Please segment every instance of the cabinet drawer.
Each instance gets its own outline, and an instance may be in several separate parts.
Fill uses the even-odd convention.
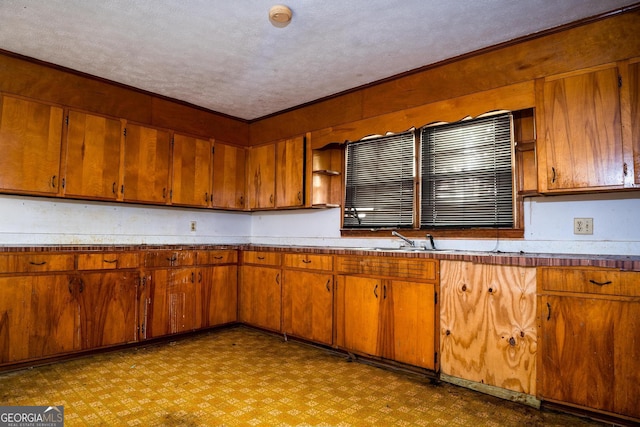
[[[343,256],[336,256],[335,260],[336,266],[336,272],[348,274],[357,274],[379,276],[386,276],[396,278],[404,278],[434,281],[438,279],[438,261],[431,259],[418,259],[383,257]]]
[[[209,250],[207,251],[197,251],[197,261],[198,265],[217,264],[237,264],[237,251],[233,250]]]
[[[330,271],[333,269],[333,257],[329,255],[292,254],[284,254],[284,266],[288,268],[295,268]]]
[[[580,268],[541,268],[538,269],[538,278],[542,291],[550,291],[583,293],[607,295],[640,296],[640,272],[622,272],[616,269]]]
[[[139,254],[136,252],[106,252],[102,253],[78,254],[78,270],[90,270],[113,269],[126,269],[139,267]]]
[[[145,267],[167,267],[190,266],[195,264],[195,254],[193,251],[173,250],[159,250],[157,251],[149,251],[145,253],[144,258],[145,259],[144,263]]]
[[[39,272],[62,271],[74,270],[74,254],[22,254],[4,254],[0,255],[0,273],[23,272]]]
[[[249,251],[243,251],[243,262],[246,264],[271,265],[275,265],[279,266],[281,262],[281,254],[276,252]]]

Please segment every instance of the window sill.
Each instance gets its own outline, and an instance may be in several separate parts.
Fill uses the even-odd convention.
[[[462,229],[440,230],[433,230],[425,229],[421,230],[403,229],[396,229],[406,237],[413,237],[424,238],[426,234],[430,234],[435,238],[449,238],[488,239],[492,238],[509,239],[522,239],[524,236],[524,229]],[[341,229],[341,237],[391,237],[391,233],[392,229],[368,229],[364,230],[348,229]]]

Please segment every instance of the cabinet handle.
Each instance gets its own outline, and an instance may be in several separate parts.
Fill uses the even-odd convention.
[[[383,286],[383,299],[386,299],[387,293],[387,288],[386,284],[384,285]]]
[[[554,167],[550,168],[552,169],[552,181],[550,182],[555,183],[556,179],[556,171]]]
[[[115,182],[113,182],[112,187],[112,193],[115,194],[116,194],[117,188],[117,186]]]
[[[378,298],[377,290],[378,288],[378,284],[376,284],[374,288],[373,292],[376,298]]]
[[[326,284],[326,288],[328,292],[332,291],[330,289],[330,285],[331,279],[329,279]]]
[[[42,266],[46,264],[46,261],[39,262],[35,262],[31,261],[28,263],[35,266]]]
[[[257,256],[257,259],[259,260],[263,260],[266,258],[263,256]]]
[[[244,204],[244,198],[245,197],[241,196],[239,198],[239,203],[242,207]]]
[[[591,283],[599,286],[603,286],[608,285],[612,283],[612,281],[602,282],[598,282],[592,279],[588,281]]]
[[[280,273],[277,273],[276,278],[276,280],[275,278],[277,284],[280,285]]]
[[[103,262],[107,263],[112,264],[117,262],[117,258],[113,260],[111,260],[103,259]]]
[[[166,188],[163,188],[162,197],[164,199],[166,199]]]
[[[51,180],[51,184],[52,188],[55,188],[56,187],[55,180],[56,182],[56,177],[58,176],[54,175],[53,175]]]
[[[301,202],[302,200],[302,193],[299,191],[297,194],[298,201]]]
[[[195,283],[195,274],[193,271],[191,274],[191,282],[194,283]]]
[[[270,204],[273,204],[274,198],[272,193],[270,196]]]
[[[198,272],[198,283],[202,283],[202,281],[203,275],[202,277],[202,272]]]
[[[66,180],[64,177],[61,182],[63,190],[64,188],[65,190]]]
[[[68,290],[71,295],[73,292],[73,286],[72,288],[73,283],[72,280],[69,280],[68,283]]]
[[[307,259],[303,259],[302,262],[306,264],[310,264],[312,261]]]
[[[83,293],[84,287],[84,283],[82,279],[80,279],[79,282],[79,292],[82,293]]]
[[[208,192],[205,192],[205,202],[208,202],[209,201],[209,197]]]
[[[628,167],[626,161],[623,165],[623,173],[625,177],[628,175]]]
[[[547,305],[548,313],[547,320],[550,320],[551,316],[551,308],[550,303],[547,302],[546,305]]]
[[[121,187],[121,194],[124,194],[124,184],[122,184]]]
[[[214,256],[214,259],[219,260],[223,259],[223,256]]]

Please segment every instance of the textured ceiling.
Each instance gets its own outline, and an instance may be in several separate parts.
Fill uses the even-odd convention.
[[[268,20],[268,9],[280,1],[250,0],[0,0],[0,48],[173,98],[236,117],[250,120],[469,52],[633,4],[630,0],[314,0],[292,0],[286,4],[293,10],[293,21],[285,28],[274,27]]]

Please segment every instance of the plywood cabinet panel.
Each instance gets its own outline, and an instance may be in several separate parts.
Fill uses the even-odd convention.
[[[294,138],[278,141],[276,145],[276,207],[298,207],[303,206],[305,201],[304,192],[305,151],[305,138],[302,136]]]
[[[32,287],[30,278],[16,276],[14,277],[0,277],[0,344],[0,364],[4,364],[26,359],[29,357],[29,340],[24,338],[29,334]]]
[[[239,284],[239,320],[245,323],[274,331],[281,332],[281,270],[278,268],[247,265],[241,266],[241,280]]]
[[[248,209],[258,209],[271,208],[275,207],[275,183],[276,153],[274,143],[260,146],[253,147],[248,150],[247,171],[247,185]]]
[[[58,193],[60,188],[60,160],[62,136],[63,112],[62,108],[43,103],[4,95],[0,95],[0,149],[2,153],[0,157],[0,189],[12,192],[22,192],[39,194],[54,195]]]
[[[532,268],[476,264],[457,261],[441,261],[441,307],[440,322],[441,372],[452,376],[499,387],[518,392],[534,395],[536,391],[536,365],[537,343],[536,320],[536,271]]]
[[[68,114],[68,128],[66,142],[66,158],[64,162],[64,196],[95,198],[101,199],[114,200],[119,197],[121,148],[124,124],[119,120],[103,117],[71,110]]]
[[[201,327],[210,327],[230,323],[237,321],[238,296],[237,275],[237,265],[224,265],[205,268],[200,268],[203,278],[201,285],[201,300],[202,320]]]

